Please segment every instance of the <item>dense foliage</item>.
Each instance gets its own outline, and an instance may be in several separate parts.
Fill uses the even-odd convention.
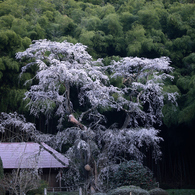
[[[162,134],[165,139],[165,144],[163,148],[165,155],[167,164],[163,161],[162,166],[162,170],[169,168],[169,173],[175,176],[173,179],[181,181],[182,186],[184,180],[191,182],[189,167],[193,167],[193,163],[190,157],[190,152],[194,147],[190,144],[194,143],[193,138],[195,115],[195,84],[194,80],[195,76],[195,35],[195,5],[193,0],[155,0],[151,1],[141,0],[127,0],[123,1],[119,0],[85,0],[81,1],[71,0],[41,0],[37,1],[33,0],[26,1],[22,0],[5,0],[0,2],[0,112],[12,112],[16,111],[23,114],[32,121],[36,122],[38,130],[54,134],[58,132],[55,127],[58,120],[54,117],[45,127],[45,116],[41,115],[37,119],[29,115],[25,106],[27,102],[23,101],[24,94],[29,87],[29,85],[24,86],[23,83],[34,76],[36,69],[32,68],[29,72],[24,73],[19,81],[18,77],[21,67],[25,65],[15,60],[15,53],[19,51],[23,51],[30,46],[32,40],[43,39],[47,39],[61,42],[65,40],[74,43],[80,42],[88,46],[87,52],[95,58],[104,57],[103,64],[108,65],[111,59],[127,56],[154,58],[164,56],[168,56],[171,61],[171,65],[175,68],[173,73],[174,77],[173,84],[166,80],[166,85],[162,88],[167,92],[172,92],[177,91],[180,95],[177,107],[165,101],[163,112],[164,117],[163,121],[166,126],[162,127],[166,130]],[[120,79],[114,81],[114,85],[118,87],[122,87]],[[107,113],[113,120],[118,119],[118,115]],[[170,178],[170,175],[160,173],[160,177]],[[74,88],[74,94],[78,94],[76,88]],[[4,136],[1,141],[7,141]],[[175,162],[173,159],[179,159]],[[172,160],[171,156],[175,156]]]

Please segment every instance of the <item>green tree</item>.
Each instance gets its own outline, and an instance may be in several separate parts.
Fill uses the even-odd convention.
[[[101,6],[97,7],[97,14],[100,19],[102,19],[106,16],[110,14],[115,13],[115,9],[114,6],[108,3],[109,4],[104,5],[106,6],[99,7]]]
[[[123,31],[126,31],[131,30],[133,23],[138,20],[138,16],[130,13],[128,12],[122,12],[120,16],[120,21],[123,27]]]
[[[153,9],[143,9],[145,10],[140,10],[138,13],[139,19],[138,19],[140,23],[141,24],[143,25],[145,29],[150,29],[154,28],[155,29],[159,29],[160,27],[159,19],[157,14],[155,10]]]
[[[50,21],[49,22],[49,18],[45,15],[47,14],[45,14],[43,15],[38,18],[38,22],[40,25],[41,26],[44,28],[48,28],[46,27],[48,26]]]
[[[15,31],[9,30],[5,30],[7,31],[0,31],[0,49],[1,53],[0,55],[5,55],[6,52],[8,54],[14,56],[15,52],[21,47],[21,37],[14,32]]]
[[[1,71],[5,70],[5,66],[3,62],[2,64],[2,59],[0,57],[0,81],[3,75],[3,72]]]
[[[87,31],[83,29],[81,33],[79,38],[79,42],[88,46],[88,52],[92,55],[94,55],[94,51],[93,46],[94,46],[93,39],[95,35],[95,32],[93,31]]]
[[[0,19],[0,26],[1,30],[4,29],[10,29],[12,25],[13,19],[14,21],[14,16],[10,15],[3,15],[5,16],[1,16]]]
[[[66,15],[62,15],[58,13],[58,15],[57,13],[55,17],[54,20],[55,18],[55,23],[59,24],[59,31],[61,32],[61,36],[68,35],[72,35],[74,30],[76,26],[76,25],[72,19]]]
[[[96,5],[95,7],[94,5],[92,6],[91,4],[85,8],[85,10],[87,17],[97,16],[98,18],[99,8],[101,6]]]
[[[186,104],[185,102],[185,106],[180,112],[178,118],[178,123],[181,124],[187,124],[189,126],[193,125],[193,124],[195,117],[195,102],[193,97],[195,96],[195,90],[194,88],[192,89],[187,93],[188,97]]]
[[[123,32],[121,23],[120,23],[118,15],[114,13],[115,14],[110,14],[103,18],[102,22],[102,26],[101,27],[102,31],[104,31],[106,35],[110,34],[116,37],[117,36],[121,36]]]
[[[97,57],[105,57],[109,55],[110,48],[112,48],[113,38],[113,36],[111,35],[104,35],[106,34],[102,31],[96,31],[94,36],[93,38],[93,42],[94,48],[96,52]]]
[[[70,18],[73,19],[74,22],[78,24],[79,23],[80,23],[82,18],[86,16],[86,14],[83,10],[79,9],[74,9],[71,13]]]
[[[195,41],[191,39],[191,37],[187,35],[183,35],[182,37],[179,37],[173,40],[171,44],[168,49],[170,50],[170,56],[171,58],[177,66],[178,67],[182,68],[184,65],[182,61],[182,59],[189,55],[189,54],[193,52],[193,46],[195,43]],[[188,70],[187,68],[186,71]]]
[[[195,75],[195,53],[191,53],[191,54],[187,56],[184,58],[183,59],[184,66],[188,69],[191,74],[191,75]]]
[[[184,25],[183,24],[181,17],[181,15],[177,13],[172,13],[174,14],[170,14],[167,20],[167,32],[168,36],[172,39],[179,37],[180,37],[186,33],[186,30]]]
[[[102,2],[102,0],[83,0],[83,2],[86,2],[91,3],[96,5],[100,5]]]
[[[81,22],[81,27],[83,27],[87,29],[89,31],[96,31],[100,29],[101,23],[102,22],[97,16],[93,16],[89,18],[83,18]]]
[[[120,13],[124,12],[137,13],[141,8],[142,10],[142,8],[145,4],[146,0],[135,0],[137,1],[133,0],[126,0],[128,1],[124,1],[124,2],[120,7],[118,11]]]
[[[1,96],[0,103],[0,111],[3,112],[13,112],[17,110],[21,113],[24,113],[26,109],[25,107],[25,103],[23,100],[25,90],[23,85],[24,81],[22,79],[20,83],[18,78],[20,66],[18,62],[7,56],[5,56],[0,58],[0,77],[0,98]],[[31,75],[25,75],[29,80],[30,76]]]
[[[146,32],[142,25],[134,25],[131,30],[127,31],[126,36],[126,43],[128,44],[127,51],[127,55],[130,56],[137,56],[135,55],[139,56],[141,52],[142,43],[145,39],[146,41],[146,36],[145,34]]]
[[[149,36],[151,40],[150,45],[151,43],[150,48],[151,48],[153,49],[149,51],[146,51],[146,55],[148,55],[152,57],[166,56],[170,56],[170,51],[165,47],[166,41],[167,43],[167,39],[166,35],[160,30],[152,29],[148,32],[148,36]]]
[[[21,36],[19,37],[23,37],[27,36],[27,30],[28,22],[24,19],[14,19],[12,23],[11,31],[12,30],[17,34]]]
[[[74,0],[69,0],[65,1],[64,9],[65,7],[64,12],[64,14],[67,14],[70,18],[70,16],[72,12],[72,11],[76,9],[76,10],[79,9],[80,9],[79,3],[78,3]]]
[[[5,2],[0,2],[0,6],[1,4],[0,9],[0,16],[8,15],[11,11],[12,6],[9,6],[12,4],[8,3],[11,1],[3,1]]]

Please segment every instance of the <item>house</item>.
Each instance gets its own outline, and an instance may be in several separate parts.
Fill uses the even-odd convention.
[[[22,168],[37,168],[42,170],[42,174],[41,175],[42,179],[46,181],[49,185],[49,187],[61,187],[61,176],[58,181],[56,180],[57,176],[61,175],[61,170],[68,167],[69,163],[68,159],[64,156],[46,144],[41,142],[41,146],[39,143],[29,142],[2,143],[4,142],[0,143],[0,156],[2,160],[3,164],[4,172],[10,172],[14,169]]]

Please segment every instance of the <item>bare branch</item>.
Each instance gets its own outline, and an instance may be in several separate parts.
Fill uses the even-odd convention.
[[[82,113],[79,118],[79,122],[81,122],[84,116],[85,115],[89,113],[97,108],[97,106],[93,107],[92,108],[87,110],[88,111],[82,112]]]

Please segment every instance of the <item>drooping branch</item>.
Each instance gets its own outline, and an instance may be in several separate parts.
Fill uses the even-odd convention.
[[[67,167],[67,164],[65,163],[59,158],[53,153],[55,152],[53,152],[44,146],[41,142],[37,141],[37,142],[41,147],[42,148],[48,152],[59,162],[66,167]]]
[[[82,112],[82,113],[79,118],[79,122],[81,122],[84,116],[97,108],[97,106],[93,107],[92,108],[87,110],[88,111]]]

